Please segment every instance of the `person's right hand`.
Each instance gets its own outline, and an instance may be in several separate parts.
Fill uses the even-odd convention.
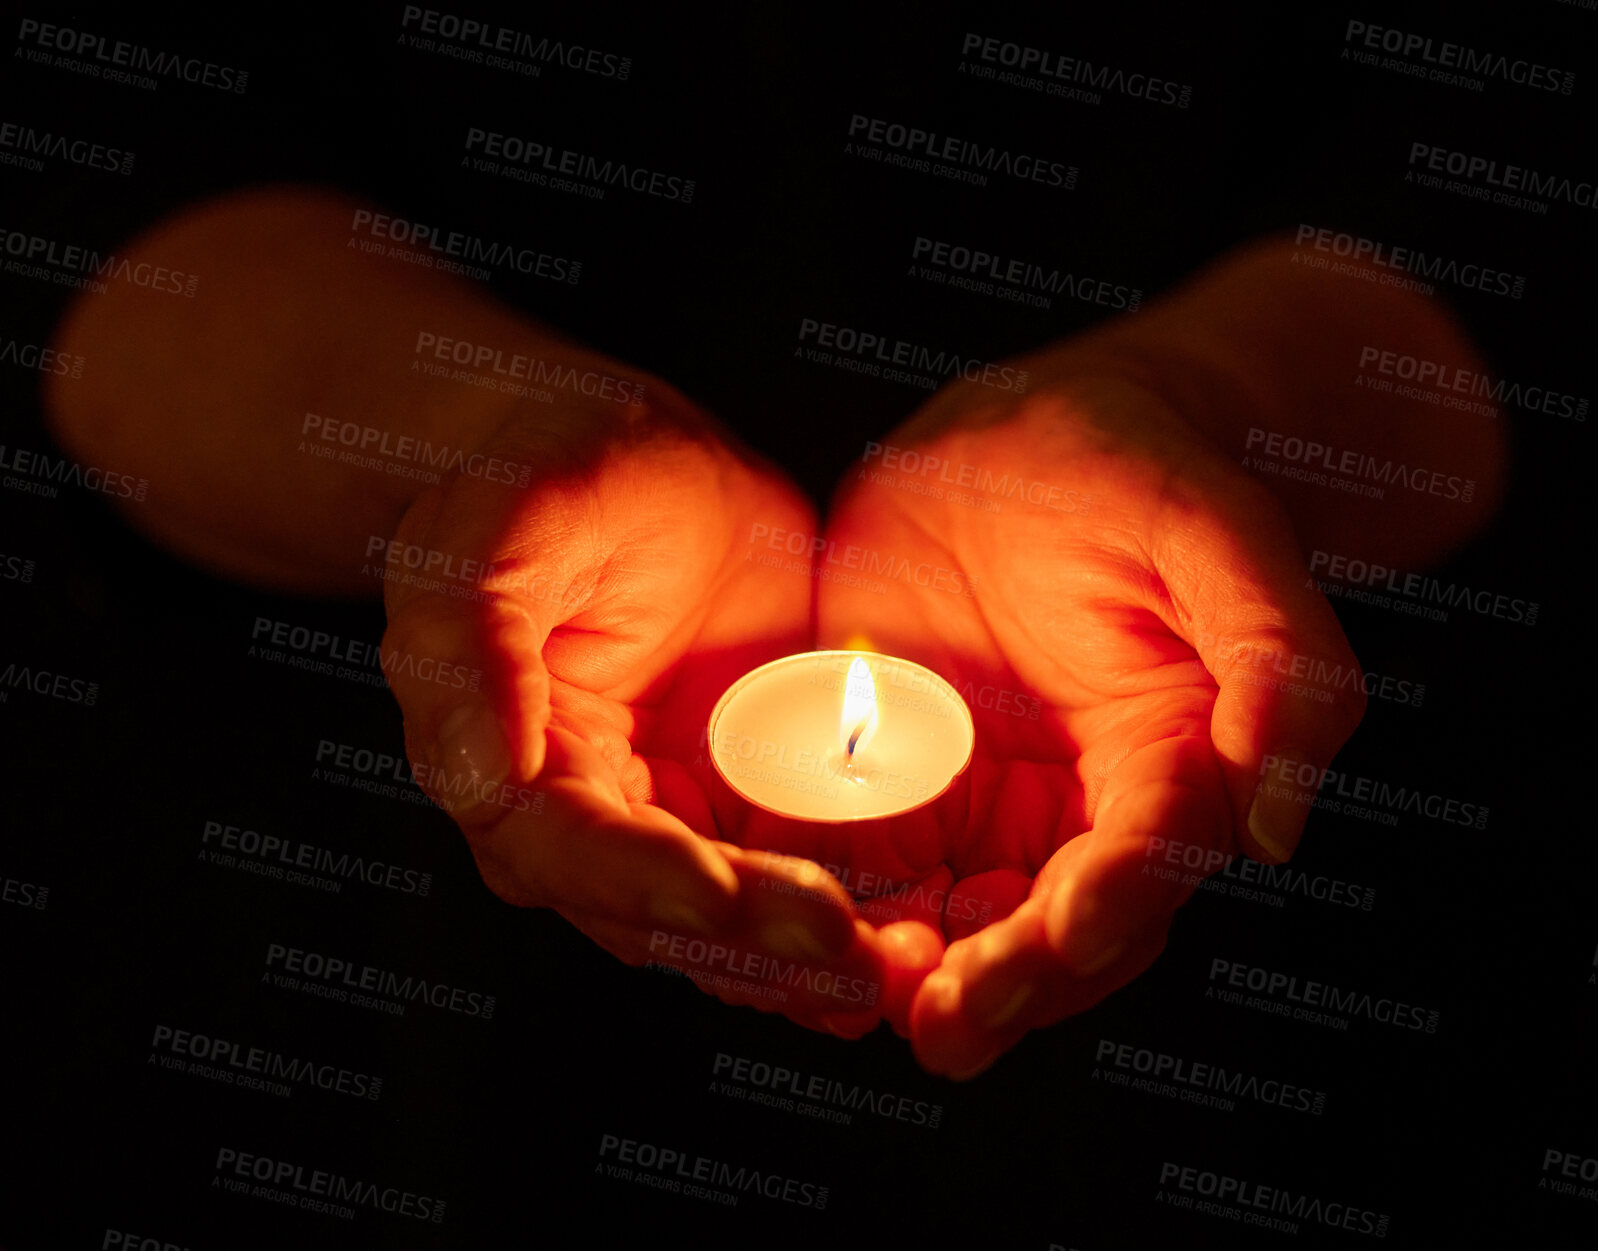
[[[130,266],[199,276],[191,297],[117,283],[72,303],[54,347],[91,362],[83,378],[45,377],[52,430],[69,453],[151,483],[149,499],[123,509],[129,522],[156,542],[221,576],[294,594],[387,595],[386,673],[404,711],[408,753],[424,785],[461,823],[489,886],[509,902],[553,907],[625,961],[682,963],[706,989],[824,1028],[859,1034],[876,1023],[871,936],[837,883],[797,882],[794,860],[740,851],[741,831],[716,824],[707,795],[714,774],[694,765],[711,702],[745,670],[810,642],[812,585],[748,559],[757,522],[815,533],[812,509],[777,474],[740,452],[685,398],[649,379],[640,403],[620,402],[637,373],[568,341],[444,271],[433,251],[361,224],[394,221],[380,208],[316,187],[263,185],[187,206],[117,249]],[[442,343],[534,361],[549,403],[515,402],[508,378],[457,380]],[[443,449],[462,469],[418,495],[419,479],[360,454],[380,435],[383,447]],[[730,967],[775,981],[746,996],[726,987]],[[423,550],[440,554],[410,579],[407,561]],[[847,989],[855,999],[803,992],[810,985]],[[798,975],[823,964],[836,976]]]
[[[487,886],[510,904],[551,907],[627,964],[673,963],[725,1001],[782,1013],[801,1024],[855,1038],[875,1026],[879,961],[871,927],[854,917],[847,893],[800,860],[744,850],[719,837],[706,782],[704,728],[718,694],[751,667],[809,645],[811,581],[751,560],[749,538],[756,524],[815,534],[815,513],[791,485],[727,443],[686,401],[651,382],[647,406],[616,404],[560,412],[536,405],[511,418],[478,451],[534,471],[525,487],[456,474],[421,495],[401,522],[385,568],[386,655],[415,658],[389,674],[404,715],[407,751],[420,782],[463,829]],[[426,564],[421,552],[444,553],[472,578],[407,577],[407,563]],[[435,679],[475,669],[483,675],[474,692]]]

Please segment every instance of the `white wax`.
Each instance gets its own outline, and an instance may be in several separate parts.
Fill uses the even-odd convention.
[[[753,670],[728,688],[711,713],[708,734],[714,767],[734,790],[758,807],[786,816],[817,822],[842,822],[888,817],[913,810],[937,798],[970,763],[974,742],[974,723],[965,702],[949,683],[922,665],[869,652],[819,651],[786,657]],[[876,722],[850,758],[841,726],[850,667],[857,658],[865,661],[876,690]]]

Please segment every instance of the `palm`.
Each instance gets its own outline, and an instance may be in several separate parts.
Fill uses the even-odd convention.
[[[1159,477],[1146,462],[1130,462],[1120,448],[1090,448],[1084,438],[1057,444],[1049,464],[1041,464],[1027,426],[1019,421],[982,430],[980,453],[953,436],[917,445],[951,465],[974,463],[991,472],[990,482],[1058,478],[1072,496],[1056,495],[1056,509],[992,497],[1000,511],[910,493],[892,470],[858,475],[830,522],[828,538],[962,569],[972,583],[970,595],[904,584],[885,595],[824,583],[820,619],[824,643],[862,634],[873,648],[917,660],[945,676],[965,694],[977,726],[969,821],[947,862],[956,881],[999,868],[1034,876],[1058,847],[1092,825],[1099,792],[1113,767],[1142,745],[1177,735],[1206,735],[1217,687],[1180,631],[1178,612],[1149,553],[1161,544],[1164,508],[1149,490]]]
[[[536,512],[522,521],[517,546],[539,554],[549,550],[555,530],[565,529],[565,559],[574,561],[575,581],[559,591],[561,611],[542,648],[541,661],[549,676],[550,729],[569,733],[597,748],[604,765],[601,776],[630,802],[660,806],[702,832],[714,831],[702,770],[695,768],[710,707],[723,689],[750,667],[802,647],[810,629],[807,582],[744,559],[746,537],[755,524],[774,524],[809,532],[814,516],[784,483],[752,470],[711,465],[695,458],[650,466],[646,498],[640,498],[630,474],[598,483],[586,530],[575,535],[559,521]],[[515,581],[515,562],[500,561]]]

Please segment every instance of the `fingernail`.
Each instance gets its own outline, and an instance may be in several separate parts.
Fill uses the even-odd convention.
[[[811,931],[798,922],[777,922],[765,925],[758,930],[757,937],[760,945],[780,956],[817,963],[826,963],[832,955]]]
[[[1285,863],[1297,848],[1315,793],[1299,785],[1295,779],[1303,763],[1311,759],[1308,753],[1290,749],[1266,755],[1266,761],[1273,761],[1258,787],[1248,815],[1247,824],[1250,835],[1261,850],[1273,863]]]
[[[1011,1022],[1032,997],[1033,989],[1030,983],[1023,983],[1015,988],[1008,998],[981,1019],[980,1023],[987,1028],[996,1029]]]
[[[712,932],[712,927],[707,917],[694,907],[676,898],[658,897],[649,901],[647,908],[651,920],[657,925],[673,932],[686,934],[707,935]]]
[[[439,729],[435,764],[441,776],[438,789],[451,798],[462,797],[468,804],[482,800],[484,790],[496,787],[508,776],[511,766],[510,748],[496,714],[488,704],[473,702],[458,707],[444,720]]]

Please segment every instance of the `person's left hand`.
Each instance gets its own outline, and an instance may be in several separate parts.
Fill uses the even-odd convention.
[[[932,571],[892,583],[888,595],[841,580],[820,583],[818,647],[863,646],[930,666],[964,694],[976,721],[976,748],[957,830],[918,847],[916,870],[948,900],[944,916],[899,920],[880,929],[891,981],[914,991],[890,996],[889,1017],[930,1071],[974,1076],[1031,1029],[1087,1008],[1146,969],[1161,951],[1173,915],[1203,875],[1172,875],[1158,855],[1174,848],[1211,871],[1239,849],[1269,863],[1287,860],[1299,839],[1314,791],[1277,783],[1301,765],[1323,771],[1365,710],[1358,665],[1328,604],[1311,584],[1281,506],[1147,387],[1123,379],[1057,374],[1025,397],[968,384],[947,388],[848,481],[829,521],[826,553],[861,550],[878,566]],[[1266,658],[1310,656],[1353,676],[1319,700],[1295,696],[1260,677]],[[991,923],[974,930],[975,901],[991,907]],[[1034,379],[1049,378],[1049,360],[1031,360]]]

